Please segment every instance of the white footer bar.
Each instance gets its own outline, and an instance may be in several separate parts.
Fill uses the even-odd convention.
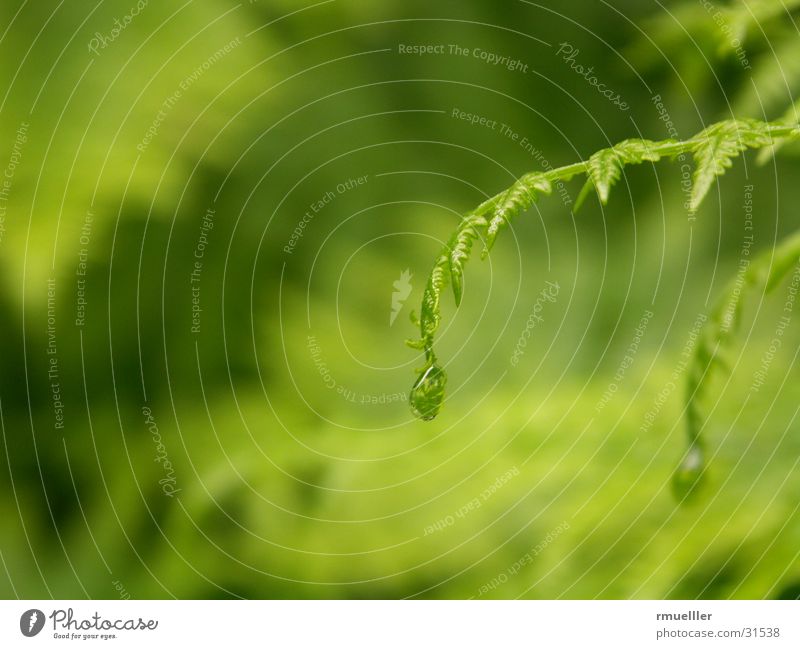
[[[175,648],[198,642],[199,646],[256,647],[345,647],[355,649],[446,647],[464,648],[509,646],[536,647],[703,647],[800,647],[800,601],[211,601],[114,601],[0,601],[0,647],[89,646]]]

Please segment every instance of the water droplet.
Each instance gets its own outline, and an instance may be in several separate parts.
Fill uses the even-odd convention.
[[[702,486],[705,469],[705,462],[704,455],[701,448],[697,444],[693,444],[687,451],[682,461],[673,476],[672,482],[673,494],[679,501],[690,500],[696,495],[698,488]]]
[[[412,387],[409,400],[412,411],[418,418],[428,421],[436,417],[440,410],[443,402],[447,376],[444,370],[436,364],[431,364],[424,369]]]

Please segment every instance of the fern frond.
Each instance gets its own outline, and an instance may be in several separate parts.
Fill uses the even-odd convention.
[[[419,404],[412,406],[417,413],[424,412],[434,417],[439,408],[433,406],[433,399],[443,399],[446,374],[437,364],[433,348],[434,336],[440,325],[441,295],[448,281],[452,282],[456,304],[461,303],[464,268],[476,240],[484,235],[486,251],[492,247],[498,234],[515,215],[530,207],[540,194],[550,194],[555,182],[565,182],[583,173],[589,178],[584,189],[594,187],[602,204],[607,203],[613,185],[619,180],[625,165],[652,162],[689,153],[693,155],[697,163],[691,203],[692,211],[696,210],[716,178],[732,165],[732,160],[746,149],[768,146],[781,139],[800,139],[800,128],[796,124],[766,123],[753,120],[733,120],[712,125],[693,138],[685,141],[667,140],[657,142],[639,139],[630,139],[596,153],[589,160],[541,172],[525,174],[508,189],[484,201],[464,218],[436,260],[424,290],[419,320],[420,339],[408,342],[411,347],[424,350],[426,364],[412,391]]]
[[[748,295],[759,294],[766,295],[776,288],[800,263],[800,230],[786,239],[775,249],[764,252],[749,265],[746,270],[731,281],[714,307],[707,323],[700,333],[692,360],[687,372],[685,409],[689,451],[675,475],[673,485],[681,499],[691,494],[697,487],[704,468],[704,463],[697,460],[702,457],[702,440],[701,433],[703,422],[700,405],[707,393],[710,383],[719,371],[731,369],[726,359],[735,333],[741,325],[745,300]]]

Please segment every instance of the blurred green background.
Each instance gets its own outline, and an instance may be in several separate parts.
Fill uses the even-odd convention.
[[[682,506],[670,494],[669,479],[684,450],[681,356],[694,324],[737,271],[744,233],[745,186],[753,185],[754,250],[767,250],[797,226],[800,161],[791,146],[763,167],[750,155],[723,178],[694,221],[685,213],[681,163],[629,169],[604,209],[593,199],[575,216],[570,209],[581,181],[542,201],[502,235],[487,261],[471,260],[460,309],[447,299],[438,350],[450,376],[446,406],[432,423],[413,420],[406,398],[421,356],[404,345],[432,262],[461,214],[528,171],[571,163],[625,137],[687,138],[718,118],[781,118],[800,87],[798,2],[452,2],[258,1],[39,3],[4,0],[0,9],[0,166],[7,182],[0,200],[0,403],[3,443],[0,447],[0,596],[30,598],[280,598],[519,597],[542,598],[793,598],[800,595],[800,436],[797,356],[800,328],[792,323],[758,393],[749,388],[776,329],[789,286],[750,298],[729,374],[719,377],[706,405],[710,479],[702,499]],[[515,363],[510,362],[546,282],[560,286]],[[578,72],[578,64],[621,96],[630,108],[621,110]],[[408,46],[444,46],[416,55]],[[454,110],[487,119],[475,125]]]

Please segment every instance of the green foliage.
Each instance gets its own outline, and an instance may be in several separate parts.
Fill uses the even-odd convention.
[[[790,12],[800,7],[800,0],[783,0],[779,3],[772,0],[750,0],[746,2],[738,2],[724,9],[723,13],[724,17],[731,26],[732,30],[732,38],[722,42],[721,47],[732,48],[735,37],[740,41],[744,41],[752,32],[757,32],[762,29],[764,24],[775,19],[789,16]]]
[[[686,0],[648,20],[647,37],[632,45],[628,55],[646,69],[669,66],[677,71],[691,89],[718,82],[712,65],[698,65],[698,61],[726,60],[732,64],[732,76],[726,79],[726,109],[734,114],[757,114],[769,117],[779,115],[800,91],[800,41],[797,37],[797,13],[800,8],[800,0],[746,0],[715,1],[711,3]]]
[[[754,70],[745,72],[723,31],[697,0],[627,5],[630,29],[620,29],[617,10],[602,3],[572,3],[569,17],[526,3],[307,3],[300,12],[296,1],[190,3],[169,20],[176,7],[153,2],[87,67],[87,41],[129,12],[132,2],[59,3],[0,2],[5,32],[0,70],[7,96],[0,120],[6,168],[19,124],[30,121],[29,139],[11,186],[0,241],[2,255],[0,424],[3,434],[0,508],[0,594],[5,598],[116,598],[120,584],[132,598],[473,598],[568,520],[570,528],[485,598],[763,598],[798,592],[800,441],[794,417],[800,385],[782,366],[741,413],[732,398],[713,407],[714,426],[703,430],[709,462],[717,447],[714,430],[738,426],[744,458],[725,443],[711,468],[725,466],[711,506],[678,513],[663,489],[681,451],[683,394],[674,394],[644,436],[639,429],[676,360],[655,344],[643,344],[618,392],[599,413],[594,409],[610,377],[586,371],[609,343],[606,326],[587,327],[578,362],[561,363],[575,351],[564,345],[550,354],[523,399],[491,362],[457,391],[470,415],[433,437],[430,422],[412,421],[396,383],[403,350],[385,346],[388,287],[401,269],[419,264],[418,249],[397,229],[418,231],[430,203],[476,207],[458,193],[498,159],[541,162],[501,134],[418,110],[458,107],[506,122],[521,134],[534,106],[544,119],[535,144],[557,167],[617,141],[597,141],[593,124],[622,126],[619,109],[535,44],[530,35],[570,41],[628,99],[645,136],[685,138],[717,120],[735,116],[779,117],[800,91],[800,40],[788,16],[748,27],[746,49]],[[601,305],[593,324],[611,322],[624,292],[636,306],[652,298],[650,275],[660,271],[658,295],[702,303],[716,255],[692,256],[692,278],[684,286],[681,255],[640,254],[640,244],[666,235],[667,251],[684,238],[680,213],[673,229],[644,217],[632,242],[628,219],[607,219],[608,237],[616,246],[604,284],[611,300]],[[488,203],[451,251],[443,280],[473,299],[480,276],[464,269],[484,249],[495,204]],[[516,73],[471,57],[398,55],[398,43],[460,43],[547,67],[548,75]],[[554,200],[538,204],[551,213],[549,276],[571,277],[573,230],[558,187]],[[187,283],[203,214],[213,204],[217,210],[201,273],[202,333],[189,335],[192,294]],[[185,91],[142,156],[136,148],[181,80],[237,35],[243,42]],[[310,203],[360,171],[416,173],[369,177],[368,185],[338,196],[310,224],[290,255],[281,252]],[[59,377],[66,416],[64,432],[53,430],[46,279],[55,277]],[[509,314],[488,307],[480,332],[461,320],[447,328],[448,341],[486,353]],[[90,204],[95,217],[88,258],[86,327],[73,326],[82,224]],[[163,493],[164,468],[140,408],[151,407],[181,490],[173,499]],[[582,264],[568,312],[590,312],[602,277]],[[736,372],[747,380],[772,332],[769,325],[748,335]],[[679,45],[656,49],[644,19],[661,13],[678,29]],[[421,414],[433,414],[443,376],[432,370],[411,401]],[[772,173],[786,209],[800,197],[790,164]],[[662,68],[650,76],[640,57],[619,58],[632,39],[645,41]],[[648,101],[658,91],[676,126],[704,122],[669,136]],[[605,237],[581,237],[581,259],[600,259],[607,250]],[[692,251],[716,247],[717,227],[694,228]],[[698,10],[700,25],[687,33],[676,8],[684,3]],[[610,210],[629,209],[623,175],[611,191]],[[645,182],[635,193],[640,206],[660,201],[657,184]],[[708,415],[726,375],[718,372],[698,414]],[[485,502],[480,495],[512,467],[520,472]],[[494,265],[492,286],[508,281],[517,263]],[[767,239],[775,213],[762,209],[755,226]],[[787,369],[800,335],[800,326],[783,342]],[[522,165],[495,186],[504,189],[529,169]],[[453,514],[455,525],[427,534],[427,529]],[[746,6],[741,0],[713,0],[717,8]],[[441,247],[462,219],[450,216]],[[442,298],[442,330],[448,323],[447,285]],[[395,403],[365,403],[382,394],[398,396]],[[522,249],[543,251],[544,242],[531,238]],[[415,284],[420,299],[428,273],[418,273]],[[454,416],[455,375],[446,387]],[[456,516],[476,495],[482,506]],[[637,251],[634,282],[628,285],[632,252]],[[578,117],[576,98],[595,120]],[[552,92],[554,81],[579,94]],[[451,371],[442,345],[437,362]],[[777,197],[764,185],[765,207]],[[759,77],[760,59],[775,59]],[[637,310],[625,308],[621,328]]]
[[[716,178],[732,165],[732,160],[748,148],[764,149],[780,139],[800,139],[800,127],[783,123],[768,123],[755,120],[730,120],[713,124],[691,139],[681,142],[670,139],[658,142],[640,139],[630,139],[594,154],[586,161],[543,172],[530,173],[523,176],[508,189],[487,200],[465,216],[435,262],[424,291],[419,322],[420,338],[407,343],[414,348],[424,350],[426,362],[412,390],[412,410],[424,419],[432,419],[439,411],[444,395],[445,371],[437,365],[433,348],[434,336],[441,323],[440,309],[442,292],[449,279],[452,283],[457,306],[462,298],[464,267],[476,238],[485,237],[485,254],[490,250],[501,228],[510,223],[511,219],[531,206],[541,193],[550,194],[554,182],[569,180],[580,174],[586,174],[588,179],[576,204],[576,210],[585,199],[590,188],[594,186],[601,204],[607,204],[612,186],[619,180],[625,165],[653,162],[682,154],[692,154],[696,164],[690,207],[693,212],[698,208]]]
[[[728,3],[718,2],[707,5],[702,2],[689,0],[657,15],[649,21],[648,34],[652,42],[656,42],[662,50],[674,48],[685,41],[688,35],[692,36],[696,48],[708,42],[720,57],[731,57],[735,55],[737,46],[767,33],[771,44],[776,38],[776,30],[786,24],[791,25],[791,14],[800,7],[800,0],[784,0],[780,2],[771,0],[749,0],[745,2],[737,0]],[[648,50],[634,52],[641,55]]]
[[[800,42],[795,33],[792,38],[777,34],[771,41],[774,51],[754,56],[749,82],[745,81],[736,92],[733,102],[734,111],[739,114],[765,114],[770,115],[784,109],[789,93],[796,93],[800,85]]]
[[[701,332],[688,373],[685,406],[687,431],[689,446],[687,453],[674,477],[673,486],[678,498],[691,497],[700,484],[704,470],[702,432],[703,420],[699,404],[707,393],[711,381],[715,375],[729,365],[724,361],[733,339],[741,324],[744,302],[747,295],[764,295],[769,293],[796,268],[800,260],[800,230],[786,239],[775,249],[764,252],[739,275],[731,280],[710,314],[709,322]]]

